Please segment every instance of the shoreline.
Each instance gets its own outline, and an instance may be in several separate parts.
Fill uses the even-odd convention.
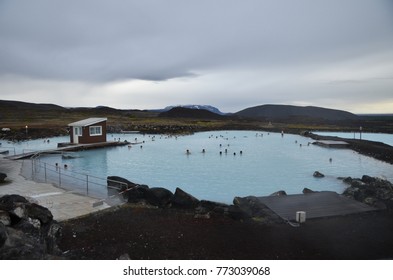
[[[294,135],[300,135],[311,139],[318,140],[331,140],[338,141],[343,140],[349,143],[348,147],[357,152],[363,154],[372,158],[386,162],[393,165],[393,147],[379,142],[376,142],[365,140],[358,141],[360,140],[349,139],[332,136],[323,136],[312,133],[307,131]],[[21,164],[19,175],[23,177],[27,181],[31,181],[35,183],[39,183],[33,179],[27,178],[23,172],[22,167],[23,165]],[[71,193],[74,192],[57,186],[51,185],[53,187],[62,191],[63,192]],[[366,147],[366,149],[364,150],[355,149],[354,143],[357,144],[360,142],[363,148]],[[89,197],[84,194],[75,194],[77,195]],[[103,199],[97,199],[97,201],[103,201]],[[379,149],[377,153],[375,152],[376,148]],[[370,154],[370,146],[372,151]],[[390,152],[386,152],[387,148]],[[343,192],[338,193],[342,194]],[[279,191],[278,189],[275,191]],[[380,157],[383,156],[383,158]]]
[[[345,141],[349,143],[348,148],[359,153],[381,161],[393,164],[393,147],[383,143],[365,140],[360,140],[350,139],[333,136],[323,136],[306,131],[307,132],[295,133],[292,134],[296,135],[300,135],[311,139],[318,140],[324,140]],[[30,180],[36,183],[38,183],[32,179],[25,177],[22,171],[22,163],[21,165],[19,175],[21,175],[26,181]],[[52,186],[66,192],[68,191],[66,189],[57,187],[52,185]],[[77,194],[80,195],[87,196],[84,194]],[[199,130],[195,132],[200,132]],[[4,159],[7,157],[3,157]]]

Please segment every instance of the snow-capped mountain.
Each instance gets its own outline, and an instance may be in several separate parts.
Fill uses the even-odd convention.
[[[226,115],[217,108],[213,106],[209,105],[176,105],[172,106],[168,106],[163,109],[154,110],[154,111],[159,112],[166,112],[176,107],[179,107],[191,109],[202,109],[207,110],[214,113],[221,115]]]

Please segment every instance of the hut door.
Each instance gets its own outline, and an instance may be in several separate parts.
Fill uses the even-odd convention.
[[[82,136],[82,128],[80,127],[74,127],[73,142],[74,144],[78,144],[79,142],[79,136]]]

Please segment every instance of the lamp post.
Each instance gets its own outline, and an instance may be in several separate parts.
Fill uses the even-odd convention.
[[[25,126],[26,132],[26,139],[28,135],[28,125]]]
[[[361,125],[359,129],[360,135],[360,140],[362,140],[362,127]]]

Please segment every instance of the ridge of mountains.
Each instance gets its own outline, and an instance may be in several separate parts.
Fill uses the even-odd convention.
[[[96,115],[103,114],[119,114],[132,113],[143,117],[154,116],[170,118],[222,119],[228,118],[261,120],[270,121],[308,121],[312,120],[319,121],[356,121],[361,117],[346,111],[312,106],[275,105],[271,104],[261,105],[247,108],[232,114],[226,114],[221,112],[218,108],[208,105],[195,105],[169,106],[163,109],[153,110],[143,110],[131,109],[127,110],[121,109],[117,109],[105,106],[99,106],[90,108],[86,107],[77,107],[67,108],[53,104],[46,104],[22,102],[18,101],[0,100],[0,120],[9,115],[33,112],[41,113],[45,115],[49,112],[57,112],[61,113],[70,112],[89,112]]]
[[[62,111],[67,109],[65,108],[54,104],[40,103],[33,103],[18,101],[4,100],[0,100],[0,108],[2,111],[5,110],[15,109],[16,110],[41,110],[45,111],[50,110],[58,110]]]

